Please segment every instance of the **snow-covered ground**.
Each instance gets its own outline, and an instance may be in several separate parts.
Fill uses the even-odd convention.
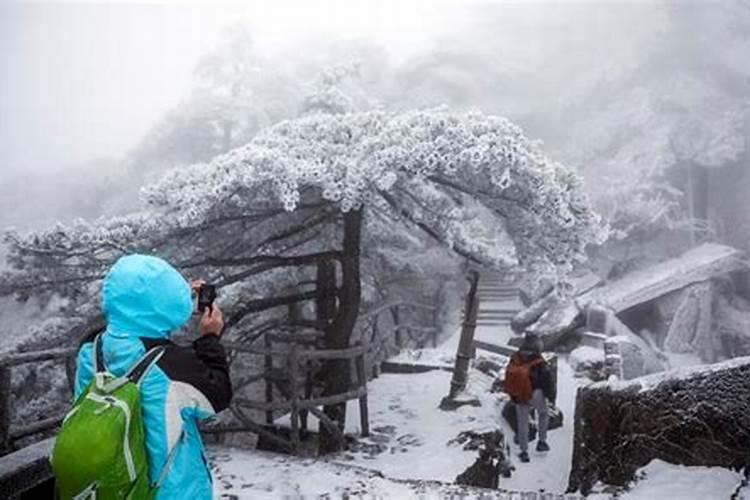
[[[626,500],[708,500],[730,499],[742,480],[742,474],[719,467],[689,467],[670,464],[659,460],[655,460],[639,471],[642,478],[633,487],[631,491],[624,492],[619,498]],[[745,488],[737,495],[736,500],[750,500],[750,489]],[[604,495],[593,495],[588,498],[600,498]]]
[[[447,394],[452,373],[439,370],[419,374],[385,374],[370,383],[369,390],[371,436],[362,440],[359,449],[321,460],[299,459],[263,453],[213,448],[217,494],[234,494],[242,498],[278,498],[282,496],[303,494],[313,497],[327,493],[334,495],[363,491],[371,495],[392,498],[409,498],[419,492],[426,494],[447,494],[444,483],[450,483],[476,459],[477,451],[464,451],[460,445],[448,444],[463,431],[486,431],[501,426],[509,437],[513,435],[501,422],[501,410],[505,396],[488,393],[493,378],[472,370],[469,391],[479,396],[482,407],[465,406],[455,411],[443,411],[438,409],[441,398]],[[506,489],[564,491],[567,482],[572,443],[570,422],[566,422],[565,428],[550,432],[551,452],[545,455],[533,453],[531,464],[514,463],[518,468],[511,479],[501,479],[501,486]],[[359,433],[357,404],[349,404],[347,432]],[[560,400],[572,397],[572,391],[562,391]]]
[[[508,437],[513,435],[500,416],[505,396],[488,392],[493,379],[477,370],[472,370],[467,392],[477,395],[482,403],[481,407],[466,406],[454,411],[440,411],[437,406],[449,390],[451,373],[440,370],[419,374],[384,374],[369,384],[369,398],[371,437],[362,440],[359,449],[323,460],[301,459],[257,452],[213,448],[217,494],[235,494],[242,498],[272,498],[303,493],[313,497],[324,493],[339,494],[343,491],[356,491],[362,481],[368,484],[368,494],[407,499],[414,491],[416,481],[437,481],[449,484],[477,458],[477,451],[464,451],[461,446],[448,444],[464,430],[485,431],[501,427]],[[570,382],[560,385],[559,403],[566,415],[564,427],[550,432],[549,440],[552,450],[546,454],[533,453],[531,464],[522,464],[516,460],[517,447],[511,443],[514,464],[518,468],[511,478],[501,480],[503,488],[515,490],[541,490],[563,492],[566,486],[572,447],[572,426],[570,420],[574,403],[575,389],[572,372],[565,362],[560,367],[560,377]],[[358,406],[350,403],[347,416],[347,431],[356,435],[360,432]],[[436,493],[441,487],[417,483],[424,493]],[[443,355],[436,353],[424,356],[435,359]]]
[[[371,436],[360,440],[353,450],[321,459],[299,458],[263,452],[217,447],[210,448],[217,497],[248,499],[341,497],[383,498],[449,498],[462,495],[466,498],[509,498],[507,491],[542,491],[560,493],[566,490],[572,454],[574,405],[577,386],[587,380],[575,377],[566,359],[560,359],[558,370],[558,405],[564,412],[564,426],[549,433],[550,452],[542,454],[531,450],[531,463],[523,464],[516,459],[518,449],[512,442],[512,433],[500,415],[506,396],[489,392],[493,379],[475,369],[471,370],[468,392],[478,396],[481,407],[464,406],[455,411],[442,411],[437,407],[450,388],[451,373],[441,370],[417,374],[384,374],[369,383],[369,399]],[[699,500],[729,498],[741,479],[739,474],[723,469],[681,467],[655,461],[644,469],[644,479],[619,497],[628,500],[664,499]],[[516,469],[511,478],[500,478],[500,486],[507,493],[462,488],[451,484],[477,457],[477,451],[464,451],[460,445],[449,443],[463,431],[486,431],[501,427],[511,444],[512,459]],[[445,362],[457,343],[452,340],[432,352],[403,354],[401,362],[413,357]],[[347,417],[347,433],[359,435],[358,405],[349,403]],[[606,493],[598,493],[588,497],[597,500],[612,497]]]

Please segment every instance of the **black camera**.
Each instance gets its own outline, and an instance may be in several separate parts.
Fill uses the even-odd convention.
[[[198,291],[197,311],[202,314],[208,308],[212,307],[213,303],[217,296],[216,291],[216,286],[208,284],[202,284]]]

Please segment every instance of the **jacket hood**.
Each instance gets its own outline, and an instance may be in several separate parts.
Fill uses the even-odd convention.
[[[541,339],[536,335],[527,333],[524,337],[520,346],[519,347],[519,352],[520,352],[527,356],[532,356],[541,354],[543,347],[543,343]]]
[[[156,257],[136,254],[122,257],[116,262],[104,278],[102,289],[102,298],[103,310],[107,320],[107,331],[114,336],[160,338],[168,338],[171,332],[183,326],[189,319],[192,313],[193,305],[190,286],[177,270],[165,261]]]

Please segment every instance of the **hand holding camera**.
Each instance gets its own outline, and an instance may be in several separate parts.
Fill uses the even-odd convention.
[[[221,311],[214,302],[217,296],[215,286],[206,283],[202,280],[196,280],[191,283],[191,287],[197,295],[197,303],[196,312],[201,315],[199,326],[199,333],[201,336],[206,335],[213,335],[220,336],[224,326],[223,315]]]

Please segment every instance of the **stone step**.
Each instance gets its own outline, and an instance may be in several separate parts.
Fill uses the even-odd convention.
[[[489,312],[480,310],[478,313],[477,318],[506,318],[511,319],[515,316],[515,312]]]
[[[480,349],[499,354],[506,356],[512,356],[516,351],[516,349],[510,346],[506,346],[498,345],[478,340],[474,340],[474,344],[475,348]]]

